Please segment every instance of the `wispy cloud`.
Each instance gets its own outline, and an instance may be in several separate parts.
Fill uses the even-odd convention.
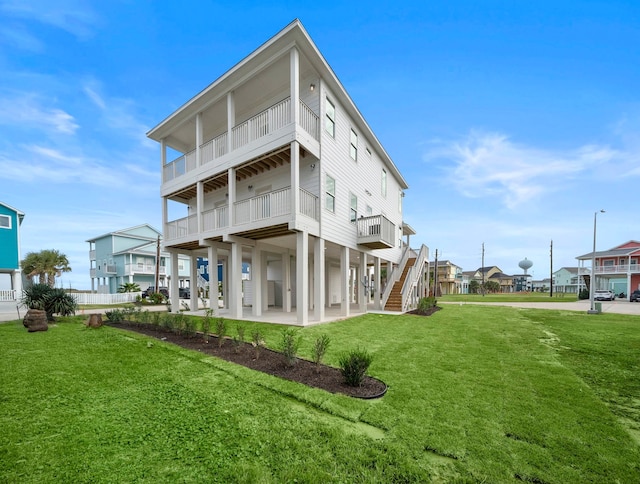
[[[13,47],[17,49],[24,50],[31,52],[40,52],[44,51],[44,43],[28,31],[23,25],[8,23],[0,26],[0,41],[5,45]]]
[[[80,0],[1,0],[0,5],[0,11],[6,15],[17,19],[32,20],[64,30],[81,39],[89,38],[92,34],[94,25],[99,21],[97,14],[84,2]]]
[[[61,109],[44,105],[44,101],[37,93],[12,93],[14,94],[0,99],[0,125],[5,125],[14,127],[17,125],[22,125],[26,128],[31,129],[35,127],[47,130],[52,130],[58,133],[67,134],[74,134],[79,126],[72,115]]]
[[[446,181],[467,197],[498,197],[507,208],[514,209],[549,192],[558,190],[569,181],[578,177],[594,168],[628,158],[627,154],[606,146],[586,145],[577,149],[564,151],[538,148],[513,142],[506,134],[472,131],[469,135],[459,140],[433,142],[424,159],[429,162],[433,160],[444,161],[448,170],[453,163],[453,168],[445,176]]]

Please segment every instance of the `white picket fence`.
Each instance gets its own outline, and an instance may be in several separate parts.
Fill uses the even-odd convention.
[[[131,292],[129,293],[106,294],[88,293],[69,293],[76,300],[79,305],[99,305],[120,304],[130,302],[135,302],[138,296],[141,296],[142,292]]]
[[[0,301],[3,302],[16,301],[17,291],[13,290],[0,290]]]

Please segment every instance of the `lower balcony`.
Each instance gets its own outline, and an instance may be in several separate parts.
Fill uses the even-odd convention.
[[[358,244],[362,245],[371,249],[377,249],[392,248],[395,246],[396,230],[395,224],[382,215],[362,217],[356,221],[358,234]]]
[[[155,274],[156,266],[152,264],[137,263],[133,264],[125,264],[125,275],[151,275]],[[159,266],[159,275],[166,275],[166,266]]]
[[[203,232],[210,236],[212,232],[222,235],[223,231],[227,233],[242,232],[248,225],[257,224],[265,226],[282,223],[284,219],[291,215],[291,187],[286,187],[233,203],[233,224],[229,219],[229,206],[227,205],[204,211],[202,215],[202,222]],[[198,218],[195,213],[186,217],[169,222],[165,225],[164,236],[166,242],[198,235]],[[319,220],[319,214],[318,197],[303,189],[299,190],[299,213],[315,220]]]

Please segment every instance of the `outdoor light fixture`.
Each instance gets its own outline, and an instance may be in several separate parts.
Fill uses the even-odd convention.
[[[312,93],[314,91],[316,86],[315,85],[314,83],[311,83],[309,87],[309,89]]]
[[[248,185],[248,189],[250,192],[253,188],[253,185]]]
[[[596,237],[597,216],[598,212],[594,212],[593,238],[593,247],[591,263],[591,270],[590,293],[590,309],[586,312],[589,314],[598,314],[598,312],[595,308],[594,300],[595,288],[595,269]],[[599,211],[601,213],[605,213],[604,208]]]
[[[312,172],[314,170],[316,165],[314,164],[316,163],[313,163],[309,165],[309,166]]]

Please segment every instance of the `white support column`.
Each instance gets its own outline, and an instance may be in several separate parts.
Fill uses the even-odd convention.
[[[252,248],[251,271],[251,279],[253,294],[252,314],[255,316],[262,316],[262,260],[261,262],[262,252],[257,245]]]
[[[366,312],[368,299],[367,289],[365,285],[363,279],[368,278],[367,267],[367,254],[364,252],[360,252],[360,262],[358,274],[358,279],[355,286],[359,288],[357,291],[358,295],[358,299],[360,312]]]
[[[262,292],[262,306],[263,312],[268,311],[268,263],[267,258],[265,253],[261,259],[261,272],[262,276],[261,280]]]
[[[230,278],[230,269],[229,271],[230,263],[230,258],[231,257],[227,256],[223,258],[223,282],[222,286],[223,294],[223,307],[228,310],[230,306],[230,282],[229,284]]]
[[[171,261],[171,271],[170,292],[171,308],[171,312],[177,312],[180,310],[179,297],[179,271],[178,252],[174,251],[170,251]]]
[[[213,246],[208,246],[208,263],[209,295],[209,308],[218,311],[218,253],[217,248]]]
[[[282,256],[282,265],[283,287],[283,310],[288,313],[292,311],[291,290],[291,257],[289,251],[286,251]]]
[[[234,227],[235,223],[234,205],[236,197],[236,170],[232,167],[228,169],[228,186],[227,184],[228,192],[228,215],[229,219],[228,223],[229,227]]]
[[[168,234],[167,233],[166,228],[168,221],[168,201],[166,197],[162,197],[162,222],[161,233],[162,231],[164,237],[166,238]]]
[[[340,263],[341,281],[341,310],[340,312],[342,316],[348,317],[350,313],[350,305],[349,284],[350,274],[349,251],[349,247],[342,246],[341,249]]]
[[[201,155],[202,157],[201,150],[201,146],[203,143],[203,132],[202,117],[202,113],[200,112],[196,114],[196,165],[197,167],[201,166],[202,162]]]
[[[203,220],[204,195],[204,181],[198,181],[196,187],[197,187],[196,196],[197,225],[198,234],[200,234],[204,231]]]
[[[229,286],[230,296],[229,305],[231,317],[235,319],[242,319],[242,245],[238,242],[232,242],[231,245],[230,277]]]
[[[302,231],[297,233],[296,262],[296,273],[297,287],[296,296],[297,318],[297,322],[303,325],[308,324],[309,290],[308,278],[309,270],[309,257],[308,232]]]
[[[297,48],[293,47],[290,52],[290,85],[291,91],[290,91],[292,115],[292,121],[295,127],[297,127],[299,123],[299,54]]]
[[[191,251],[190,264],[190,283],[189,287],[190,291],[190,309],[195,312],[198,308],[198,283],[197,260],[197,255]]]
[[[314,246],[314,319],[321,322],[324,318],[325,312],[325,240],[319,237],[315,237]]]
[[[374,306],[376,310],[381,310],[381,259],[378,257],[374,257]]]
[[[164,138],[160,140],[160,161],[161,165],[160,169],[161,177],[161,183],[164,182],[164,166],[166,163],[166,141]]]
[[[233,148],[233,128],[235,125],[235,108],[234,93],[230,91],[227,95],[227,153],[231,152]]]
[[[291,187],[291,208],[294,219],[297,218],[297,214],[299,213],[300,199],[300,174],[299,151],[299,144],[296,140],[291,143],[291,161],[290,165]]]

